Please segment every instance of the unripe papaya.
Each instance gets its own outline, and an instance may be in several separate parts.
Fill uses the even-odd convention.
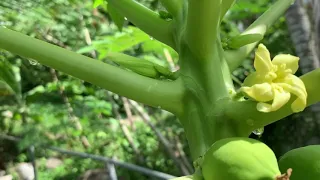
[[[202,169],[202,173],[205,180],[287,180],[288,176],[286,174],[282,176],[278,167],[277,160],[274,153],[268,146],[261,142],[253,139],[247,138],[238,138],[228,138],[220,140],[214,143],[206,153],[203,157]]]
[[[286,153],[281,157],[280,156],[279,165],[281,172],[288,168],[292,168],[293,172],[291,177],[290,180],[319,180],[320,178],[320,145],[312,145],[295,149],[294,149]]]
[[[203,180],[202,177],[195,174],[192,175],[184,176],[176,178],[170,179],[171,180]]]
[[[188,175],[190,176],[185,176],[171,179],[169,180],[193,180],[193,179],[192,175]]]

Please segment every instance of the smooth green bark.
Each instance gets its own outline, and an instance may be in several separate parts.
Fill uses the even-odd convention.
[[[183,61],[180,62],[181,72],[181,78],[186,89],[183,101],[183,112],[178,117],[184,128],[190,147],[192,158],[196,159],[200,156],[217,140],[221,138],[236,136],[229,121],[225,119],[224,108],[229,99],[229,81],[232,85],[230,74],[227,65],[223,66],[224,59],[221,45],[218,40],[213,49],[215,53],[214,56],[208,56],[208,59],[200,59],[198,56],[194,55],[187,44],[181,47],[180,57]]]
[[[191,52],[201,61],[209,59],[213,56],[214,52],[214,47],[218,36],[218,32],[220,21],[221,4],[221,0],[188,0],[189,3],[188,8],[188,12],[186,26],[185,38]]]
[[[178,17],[181,12],[183,5],[183,0],[160,0],[160,1],[162,4],[173,17]]]
[[[242,119],[240,115],[242,105],[232,108],[233,105],[238,103],[232,101],[230,97],[234,90],[230,75],[230,72],[240,65],[243,60],[253,49],[257,43],[254,43],[232,52],[224,52],[221,46],[218,34],[218,28],[220,19],[219,16],[223,15],[222,11],[221,1],[209,1],[203,0],[201,1],[189,0],[188,15],[185,37],[185,41],[181,40],[179,51],[180,56],[181,78],[186,88],[182,115],[178,116],[184,128],[190,147],[192,158],[195,159],[204,154],[209,147],[216,141],[228,137],[245,137],[249,135],[247,127],[238,119]],[[291,4],[292,0],[279,0],[269,10],[250,26],[245,33],[255,32],[265,34],[266,30],[280,17],[285,10]],[[231,116],[228,111],[239,113],[239,115]],[[232,2],[228,0],[230,7]],[[254,130],[257,128],[251,128],[250,131]],[[251,124],[251,119],[247,121]],[[219,43],[212,43],[214,41]]]
[[[162,81],[149,78],[127,71],[121,69],[105,63],[70,51],[59,47],[30,37],[14,31],[0,27],[0,48],[4,49],[21,56],[34,59],[40,63],[91,83],[121,95],[155,107],[160,107],[174,113],[179,113],[181,109],[182,98],[184,91],[182,84],[179,80],[175,81]]]

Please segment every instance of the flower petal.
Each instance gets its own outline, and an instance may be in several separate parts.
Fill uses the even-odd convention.
[[[291,108],[293,112],[300,112],[304,110],[306,106],[307,101],[306,103],[307,98],[306,93],[304,93],[301,89],[295,88],[295,87],[288,84],[281,85],[283,86],[286,90],[290,92],[296,96],[297,96],[296,100],[291,104]]]
[[[264,83],[264,79],[255,72],[252,73],[246,77],[243,83],[243,86],[254,86],[252,85]]]
[[[289,101],[291,96],[290,93],[285,91],[281,88],[282,89],[275,89],[274,91],[275,95],[272,105],[272,110],[275,111],[279,109],[283,106]]]
[[[307,102],[307,94],[305,86],[302,80],[298,77],[294,75],[288,75],[284,81],[284,83],[279,83],[279,85],[285,89],[287,91],[297,96],[297,99],[292,103],[291,107],[294,113],[295,112],[299,112],[304,110],[306,106]]]
[[[274,92],[274,99],[271,105],[263,102],[257,104],[257,110],[261,112],[267,112],[276,111],[285,105],[290,99],[290,93],[285,91],[280,87],[275,87],[273,88]]]
[[[257,73],[265,75],[273,69],[273,64],[271,62],[270,54],[268,50],[263,44],[259,44],[257,51],[256,49],[255,55],[254,66],[257,72]]]
[[[265,103],[259,102],[261,103],[256,104],[258,105],[256,106],[258,111],[267,113],[272,111],[272,107],[271,104]]]
[[[299,65],[298,63],[300,58],[295,56],[293,56],[289,54],[280,54],[276,56],[275,56],[273,60],[272,59],[272,64],[279,66],[282,64],[285,64],[286,65],[286,69],[290,69],[292,72],[292,74],[295,74],[298,69]]]
[[[294,75],[290,74],[284,79],[284,82],[293,86],[294,86],[294,88],[298,89],[304,93],[306,96],[307,94],[307,92],[303,81],[298,77]]]
[[[260,84],[255,84],[254,86],[250,87],[242,87],[241,90],[249,96],[257,101],[261,102],[265,102],[270,101],[273,99],[274,95],[272,90],[272,86],[268,83],[264,83]]]
[[[296,113],[299,112],[303,111],[306,107],[306,101],[305,99],[297,98],[291,105],[291,107],[292,111]]]

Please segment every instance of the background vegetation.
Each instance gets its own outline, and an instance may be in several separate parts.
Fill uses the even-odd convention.
[[[76,179],[88,170],[93,169],[104,168],[104,164],[89,159],[83,160],[46,150],[42,146],[54,146],[75,151],[79,151],[114,158],[177,176],[191,172],[188,146],[181,126],[176,118],[169,113],[158,109],[144,106],[143,112],[138,108],[144,105],[134,104],[127,99],[52,69],[39,65],[36,61],[20,57],[5,51],[0,50],[0,133],[23,138],[19,143],[0,139],[0,168],[17,177],[13,169],[18,163],[30,161],[27,150],[28,146],[35,145],[39,179]],[[0,5],[0,25],[97,59],[109,63],[105,56],[109,51],[124,52],[169,65],[173,69],[178,69],[177,63],[178,59],[177,55],[174,51],[145,34],[128,22],[124,22],[125,26],[121,32],[111,20],[106,3],[96,8],[97,1],[58,0],[1,0]],[[267,143],[275,152],[278,157],[292,148],[313,143],[320,144],[319,126],[319,109],[311,107],[304,112],[289,117],[284,120],[264,128],[264,132],[261,136],[261,130],[252,134],[251,138],[258,138]],[[310,57],[305,55],[306,50],[297,49],[298,40],[292,28],[293,22],[288,22],[289,18],[299,20],[295,14],[286,14],[270,30],[262,42],[267,46],[273,56],[279,53],[297,54],[301,57],[302,61],[311,63],[316,57]],[[238,0],[222,23],[224,31],[220,34],[225,41],[229,38],[238,34],[244,29],[269,7],[271,0]],[[252,55],[242,66],[233,72],[235,84],[239,85],[252,70]],[[151,178],[122,168],[117,168],[118,177],[122,179],[149,179]],[[297,3],[292,8],[299,8],[305,11],[304,17],[309,18],[311,23],[316,20],[308,0],[307,4]],[[154,10],[159,12],[163,10],[158,0],[138,0],[143,4]],[[63,164],[54,169],[48,169],[45,164],[49,157],[55,157],[63,160]],[[316,30],[306,39],[308,43]],[[310,26],[309,32],[317,28]],[[307,72],[302,69],[301,74]]]

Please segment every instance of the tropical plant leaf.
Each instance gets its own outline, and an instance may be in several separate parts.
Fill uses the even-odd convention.
[[[94,8],[96,8],[101,5],[104,4],[104,0],[94,0],[93,7]]]
[[[20,75],[20,71],[18,67],[12,65],[5,61],[0,61],[0,80],[2,83],[3,84],[2,87],[6,87],[11,93],[17,95],[21,95],[21,90],[20,79],[21,81]]]
[[[113,7],[112,4],[109,3],[107,7],[108,11],[109,14],[116,25],[121,32],[123,27],[123,26],[125,19],[125,17],[119,13],[116,9],[116,8]]]

